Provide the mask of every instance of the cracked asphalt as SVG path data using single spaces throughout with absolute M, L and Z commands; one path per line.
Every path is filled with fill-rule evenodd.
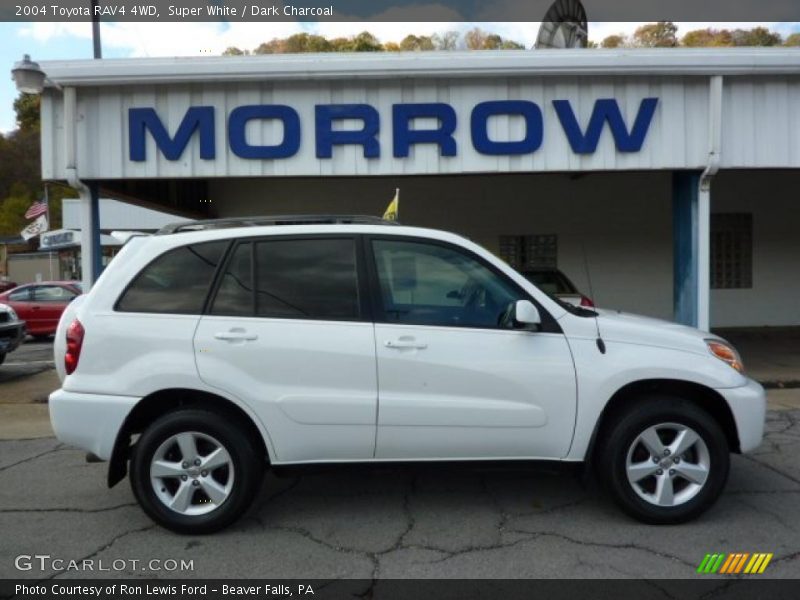
M 109 491 L 105 486 L 105 465 L 84 463 L 83 454 L 52 439 L 0 441 L 0 578 L 103 577 L 233 577 L 346 579 L 425 578 L 690 578 L 706 552 L 773 552 L 775 556 L 762 577 L 797 578 L 800 571 L 800 411 L 770 411 L 765 442 L 753 456 L 734 456 L 729 484 L 719 503 L 697 521 L 680 526 L 658 527 L 640 524 L 623 515 L 608 499 L 574 473 L 561 470 L 435 466 L 363 468 L 331 468 L 295 476 L 267 476 L 261 497 L 251 511 L 232 528 L 212 536 L 179 536 L 153 525 L 136 505 L 126 481 Z M 44 554 L 68 560 L 101 559 L 107 566 L 117 559 L 148 561 L 152 559 L 193 560 L 194 571 L 158 572 L 127 566 L 120 571 L 97 572 L 17 571 L 13 559 L 19 554 Z

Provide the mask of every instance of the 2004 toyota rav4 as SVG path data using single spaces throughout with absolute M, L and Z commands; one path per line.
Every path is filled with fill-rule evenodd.
M 333 462 L 508 460 L 587 461 L 622 508 L 637 519 L 652 523 L 677 523 L 696 517 L 717 499 L 727 479 L 730 452 L 751 452 L 762 440 L 766 401 L 761 386 L 744 376 L 737 352 L 721 338 L 687 327 L 631 315 L 572 307 L 549 297 L 491 253 L 461 237 L 440 231 L 387 224 L 369 217 L 278 217 L 204 222 L 167 227 L 156 235 L 131 239 L 89 292 L 72 303 L 61 319 L 55 344 L 56 362 L 64 385 L 50 396 L 51 421 L 59 438 L 110 462 L 108 481 L 113 486 L 130 470 L 131 487 L 144 510 L 157 522 L 178 532 L 210 532 L 230 524 L 253 500 L 267 465 Z

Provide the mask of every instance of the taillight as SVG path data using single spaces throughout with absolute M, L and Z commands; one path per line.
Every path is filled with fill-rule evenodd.
M 581 294 L 580 306 L 591 308 L 594 308 L 594 304 L 592 300 L 586 296 L 582 295 Z
M 64 361 L 66 374 L 72 374 L 77 368 L 85 332 L 81 323 L 76 318 L 68 327 L 66 333 L 66 351 Z

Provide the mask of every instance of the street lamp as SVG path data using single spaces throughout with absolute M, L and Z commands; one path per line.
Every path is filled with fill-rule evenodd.
M 24 54 L 22 61 L 15 63 L 12 73 L 12 77 L 18 91 L 28 94 L 41 94 L 44 88 L 46 78 L 38 63 L 31 60 L 29 54 Z

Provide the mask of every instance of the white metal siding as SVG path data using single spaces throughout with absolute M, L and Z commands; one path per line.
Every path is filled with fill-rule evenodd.
M 78 92 L 78 172 L 84 179 L 273 176 L 301 175 L 310 176 L 622 170 L 700 168 L 705 164 L 707 137 L 707 80 L 703 78 L 658 77 L 577 77 L 459 79 L 435 81 L 428 79 L 397 80 L 182 84 L 167 86 L 80 88 Z M 473 148 L 470 133 L 470 113 L 479 101 L 525 99 L 538 103 L 544 115 L 544 139 L 541 148 L 534 153 L 515 157 L 482 155 Z M 227 118 L 231 110 L 240 105 L 273 103 L 290 105 L 300 114 L 302 135 L 299 153 L 290 158 L 275 160 L 247 160 L 230 153 L 227 142 Z M 578 156 L 571 149 L 551 102 L 556 99 L 569 99 L 584 130 L 597 98 L 616 98 L 630 130 L 643 98 L 656 96 L 660 100 L 640 153 L 618 153 L 608 125 L 604 128 L 596 153 Z M 199 156 L 199 136 L 195 134 L 179 161 L 168 161 L 157 149 L 151 136 L 147 133 L 147 162 L 129 161 L 127 116 L 129 107 L 154 107 L 170 133 L 174 133 L 189 106 L 212 105 L 216 110 L 216 160 L 202 160 Z M 360 146 L 335 146 L 332 159 L 315 158 L 314 105 L 327 103 L 367 103 L 379 110 L 381 158 L 365 160 Z M 451 104 L 459 117 L 456 131 L 457 157 L 440 157 L 437 145 L 416 145 L 406 159 L 392 157 L 392 105 L 401 102 L 445 102 Z M 43 177 L 59 178 L 63 172 L 63 136 L 60 94 L 49 92 L 44 101 Z M 521 118 L 496 117 L 490 120 L 490 136 L 497 141 L 520 139 L 525 135 Z M 247 130 L 250 144 L 279 140 L 280 128 L 254 121 Z
M 78 169 L 82 178 L 140 178 L 313 176 L 627 170 L 704 168 L 708 141 L 708 80 L 703 77 L 534 77 L 434 80 L 426 79 L 353 81 L 198 83 L 162 86 L 79 88 Z M 771 77 L 733 77 L 725 80 L 722 166 L 733 168 L 767 168 L 800 167 L 800 78 L 791 76 Z M 519 156 L 485 156 L 472 147 L 469 122 L 471 110 L 479 101 L 521 99 L 537 102 L 544 114 L 544 141 L 538 152 Z M 244 160 L 229 152 L 227 141 L 227 118 L 232 108 L 249 104 L 287 104 L 299 112 L 301 123 L 301 150 L 292 158 L 272 160 Z M 597 99 L 615 97 L 630 129 L 643 98 L 657 97 L 659 102 L 641 152 L 617 153 L 609 127 L 604 128 L 596 153 L 581 156 L 572 151 L 551 103 L 556 99 L 568 99 L 584 129 Z M 174 132 L 190 106 L 215 106 L 216 160 L 202 160 L 199 156 L 199 138 L 196 132 L 179 161 L 168 161 L 157 149 L 151 136 L 147 134 L 147 162 L 134 162 L 129 160 L 127 116 L 129 107 L 154 107 L 169 131 Z M 401 102 L 444 102 L 453 106 L 459 119 L 456 131 L 457 157 L 440 157 L 438 145 L 416 145 L 406 159 L 392 157 L 391 105 Z M 314 105 L 328 103 L 367 103 L 379 110 L 381 158 L 365 160 L 360 146 L 336 146 L 330 160 L 315 157 Z M 56 179 L 63 173 L 63 120 L 60 94 L 49 92 L 45 97 L 43 112 L 43 176 Z M 490 135 L 495 141 L 521 139 L 524 135 L 522 118 L 496 117 L 490 120 Z M 282 134 L 280 125 L 255 121 L 247 127 L 250 144 L 275 143 Z
M 102 230 L 126 229 L 139 230 L 151 230 L 158 229 L 169 223 L 188 221 L 189 219 L 147 208 L 107 198 L 101 198 L 99 205 L 99 225 Z M 78 230 L 82 229 L 80 199 L 64 199 L 62 203 L 62 228 Z

